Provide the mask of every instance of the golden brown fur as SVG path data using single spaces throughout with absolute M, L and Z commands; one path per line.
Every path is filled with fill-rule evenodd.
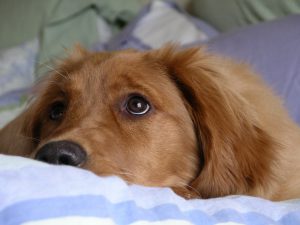
M 1 153 L 33 157 L 44 144 L 56 140 L 69 140 L 80 144 L 87 153 L 88 159 L 82 167 L 101 175 L 117 175 L 129 182 L 150 186 L 170 186 L 179 194 L 187 198 L 201 197 L 206 198 L 235 194 L 247 194 L 275 200 L 287 199 L 300 197 L 300 129 L 292 122 L 280 101 L 248 67 L 207 53 L 202 49 L 195 48 L 180 50 L 170 46 L 161 49 L 144 52 L 139 52 L 130 50 L 110 53 L 90 53 L 80 49 L 61 64 L 40 85 L 40 90 L 36 99 L 23 114 L 6 126 L 0 133 Z M 144 95 L 151 104 L 151 111 L 144 116 L 132 117 L 122 111 L 122 103 L 127 96 L 133 93 Z M 58 100 L 68 105 L 61 121 L 51 121 L 48 117 L 49 106 Z

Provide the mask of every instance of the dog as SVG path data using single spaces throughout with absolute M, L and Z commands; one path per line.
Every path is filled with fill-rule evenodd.
M 178 194 L 188 199 L 195 198 L 210 198 L 236 194 L 256 196 L 276 201 L 300 197 L 300 129 L 290 118 L 281 101 L 248 66 L 208 52 L 203 47 L 197 48 L 180 49 L 172 44 L 158 49 L 143 52 L 134 50 L 93 53 L 78 47 L 37 85 L 37 94 L 25 111 L 1 130 L 0 135 L 1 153 L 28 157 L 49 163 L 75 166 L 87 169 L 101 176 L 117 175 L 127 182 L 148 186 L 170 187 Z

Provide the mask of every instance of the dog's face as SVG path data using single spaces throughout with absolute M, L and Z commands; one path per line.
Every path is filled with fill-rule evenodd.
M 42 83 L 36 99 L 17 121 L 23 134 L 33 140 L 25 152 L 15 151 L 14 154 L 27 154 L 36 159 L 56 164 L 64 164 L 83 167 L 100 175 L 117 175 L 129 182 L 151 186 L 169 186 L 186 197 L 195 196 L 210 197 L 231 194 L 248 193 L 263 182 L 266 174 L 270 173 L 268 161 L 272 159 L 269 138 L 261 128 L 252 107 L 241 94 L 244 88 L 231 78 L 231 73 L 247 73 L 239 68 L 225 70 L 231 65 L 215 63 L 220 61 L 196 49 L 177 51 L 170 47 L 147 52 L 125 51 L 109 53 L 90 53 L 80 50 L 56 68 Z
M 31 115 L 33 132 L 38 144 L 31 156 L 51 163 L 66 164 L 77 164 L 100 175 L 118 175 L 129 182 L 152 186 L 176 186 L 189 183 L 196 176 L 199 166 L 197 142 L 192 121 L 186 108 L 180 92 L 170 80 L 165 67 L 149 59 L 141 53 L 132 52 L 88 54 L 77 60 L 67 62 L 55 71 L 47 80 L 43 89 L 33 107 L 34 115 Z

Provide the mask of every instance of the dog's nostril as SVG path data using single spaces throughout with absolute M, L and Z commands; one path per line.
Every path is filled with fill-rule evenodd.
M 74 166 L 78 166 L 78 165 L 82 164 L 82 161 L 85 160 L 85 155 L 81 155 L 83 154 L 80 152 L 79 153 L 77 149 L 75 152 L 73 148 L 72 152 L 71 152 L 68 150 L 63 149 L 58 155 L 57 158 L 57 164 L 68 165 Z
M 55 142 L 51 142 L 43 146 L 37 153 L 35 157 L 35 159 L 49 163 L 54 164 L 65 165 L 78 166 L 82 165 L 85 161 L 87 157 L 86 153 L 82 148 L 81 146 L 73 142 L 67 141 L 59 141 Z
M 40 161 L 47 162 L 48 161 L 47 157 L 43 156 L 39 156 L 38 158 L 36 157 L 34 158 Z
M 59 162 L 59 164 L 70 165 L 74 164 L 73 160 L 72 160 L 73 158 L 68 155 L 61 155 L 58 160 Z

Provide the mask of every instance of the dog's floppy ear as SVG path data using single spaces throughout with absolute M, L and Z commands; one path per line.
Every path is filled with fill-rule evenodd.
M 154 51 L 152 56 L 158 58 L 160 63 L 165 67 L 170 78 L 182 93 L 182 97 L 193 121 L 195 132 L 198 138 L 199 143 L 199 160 L 202 164 L 198 175 L 193 182 L 189 185 L 198 191 L 203 198 L 233 194 L 240 194 L 248 192 L 253 188 L 264 182 L 264 176 L 269 171 L 269 167 L 272 156 L 270 149 L 271 142 L 269 137 L 265 133 L 257 120 L 256 113 L 251 105 L 231 83 L 231 73 L 238 73 L 239 69 L 234 67 L 232 62 L 206 53 L 204 49 L 194 48 L 182 50 L 178 50 L 172 46 L 168 46 L 162 49 Z
M 32 134 L 33 134 L 33 119 L 32 121 L 33 110 L 30 108 L 28 108 L 12 121 L 5 126 L 5 127 L 0 130 L 0 153 L 13 155 L 28 156 L 32 153 L 36 145 L 36 141 Z

